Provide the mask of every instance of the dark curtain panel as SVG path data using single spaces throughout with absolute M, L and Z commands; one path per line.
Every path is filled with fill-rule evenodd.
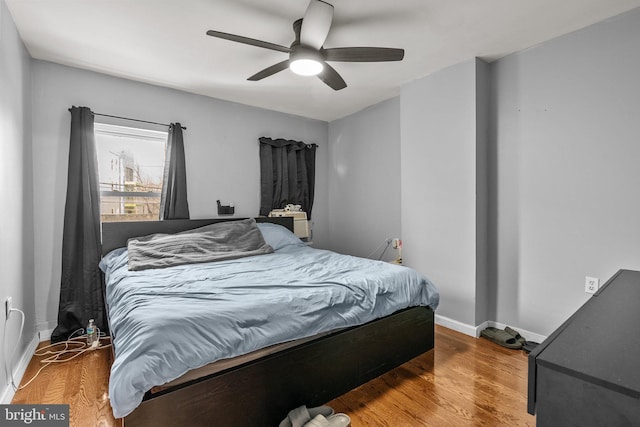
M 62 254 L 62 268 L 58 320 L 58 324 L 52 333 L 51 342 L 65 340 L 79 328 L 85 328 L 90 318 L 94 319 L 101 331 L 108 332 L 103 296 L 103 278 L 98 266 L 101 256 L 100 219 L 100 203 L 96 149 L 94 138 L 94 125 L 93 114 L 88 107 L 71 107 L 71 127 L 69 153 L 68 178 L 64 222 Z
M 289 204 L 300 204 L 310 220 L 313 204 L 315 180 L 315 160 L 317 144 L 307 144 L 297 141 L 259 137 L 260 149 L 261 181 L 261 196 L 260 215 L 267 216 L 272 209 L 280 209 Z
M 179 219 L 189 219 L 189 211 L 187 199 L 187 188 L 184 147 L 181 123 L 172 123 L 170 126 L 166 151 L 164 171 L 163 186 L 161 195 L 160 214 L 160 220 Z

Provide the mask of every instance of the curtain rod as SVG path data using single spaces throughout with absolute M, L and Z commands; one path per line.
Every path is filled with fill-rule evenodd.
M 132 121 L 145 123 L 158 125 L 170 127 L 171 126 L 170 124 L 166 124 L 155 122 L 137 119 L 130 118 L 104 114 L 98 113 L 93 112 L 94 115 L 120 119 Z M 184 126 L 180 127 L 184 130 L 188 129 Z
M 93 114 L 99 116 L 114 118 L 138 122 L 170 127 L 171 125 L 172 124 L 167 124 L 149 121 L 137 119 L 118 116 L 99 113 L 96 113 L 92 111 Z M 184 125 L 180 127 L 184 130 L 188 129 Z M 68 110 L 71 111 L 71 109 Z

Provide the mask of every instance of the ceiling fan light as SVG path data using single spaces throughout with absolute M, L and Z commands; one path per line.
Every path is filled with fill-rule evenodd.
M 319 51 L 304 45 L 296 45 L 290 55 L 290 60 L 289 67 L 294 73 L 305 76 L 311 76 L 318 75 L 323 69 L 323 58 Z
M 290 68 L 294 73 L 305 76 L 313 76 L 319 74 L 323 69 L 323 64 L 315 59 L 302 58 L 290 61 Z

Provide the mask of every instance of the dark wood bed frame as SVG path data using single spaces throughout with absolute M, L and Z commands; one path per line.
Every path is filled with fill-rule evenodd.
M 147 392 L 141 405 L 124 419 L 125 427 L 146 426 L 231 426 L 236 427 L 277 426 L 290 410 L 301 405 L 317 406 L 325 403 L 433 348 L 434 344 L 434 313 L 430 307 L 412 307 L 362 325 L 342 330 L 235 367 L 152 394 Z M 127 238 L 156 233 L 174 233 L 222 221 L 237 220 L 216 218 L 205 220 L 179 220 L 154 222 L 103 223 L 103 254 L 126 245 Z M 293 231 L 293 218 L 259 218 L 255 221 L 278 223 Z

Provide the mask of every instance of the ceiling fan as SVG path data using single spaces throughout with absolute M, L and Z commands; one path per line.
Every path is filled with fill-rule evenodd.
M 285 53 L 289 54 L 289 58 L 262 70 L 247 79 L 251 81 L 258 81 L 289 68 L 297 74 L 306 75 L 316 75 L 326 84 L 334 90 L 341 90 L 347 86 L 345 82 L 335 69 L 329 65 L 326 61 L 347 62 L 368 62 L 401 61 L 404 56 L 404 50 L 395 48 L 371 47 L 351 47 L 327 48 L 323 47 L 332 23 L 334 6 L 321 0 L 311 0 L 303 18 L 296 20 L 293 24 L 295 39 L 289 47 L 242 36 L 211 30 L 207 31 L 207 35 Z

